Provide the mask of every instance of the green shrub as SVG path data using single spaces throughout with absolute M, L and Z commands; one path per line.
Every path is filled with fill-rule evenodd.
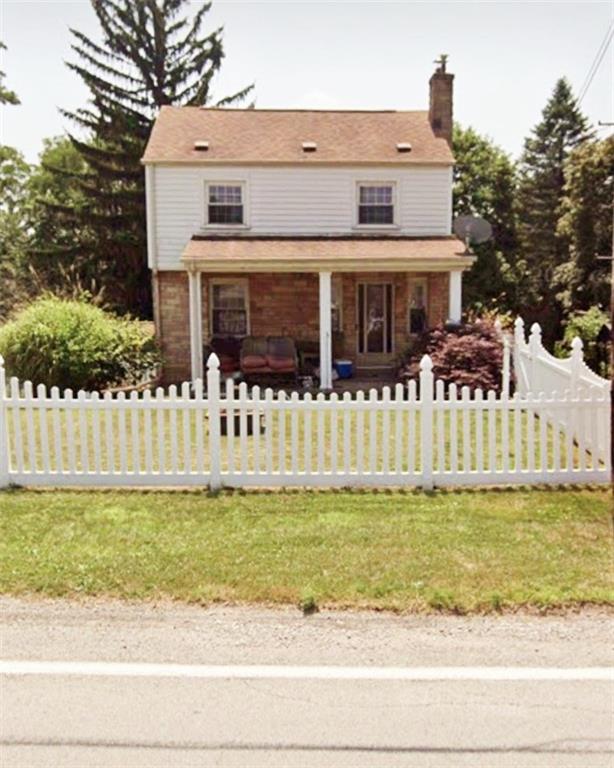
M 593 306 L 589 310 L 576 312 L 569 317 L 565 324 L 565 329 L 563 339 L 555 344 L 555 354 L 559 357 L 568 357 L 571 352 L 571 343 L 576 336 L 582 340 L 583 344 L 584 359 L 589 366 L 602 376 L 608 377 L 608 352 L 607 343 L 598 343 L 598 337 L 603 327 L 609 325 L 609 316 L 597 306 Z
M 15 316 L 13 320 L 0 327 L 0 353 L 4 358 L 8 375 L 31 381 L 36 385 L 42 383 L 49 387 L 95 390 L 117 385 L 135 383 L 150 369 L 159 362 L 159 354 L 153 335 L 138 321 L 118 317 L 82 300 L 65 300 L 49 296 L 38 299 Z

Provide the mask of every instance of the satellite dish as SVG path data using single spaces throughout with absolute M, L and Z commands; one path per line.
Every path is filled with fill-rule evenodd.
M 454 222 L 454 233 L 465 242 L 466 248 L 466 253 L 470 252 L 470 246 L 488 241 L 492 236 L 492 227 L 490 223 L 484 219 L 480 217 L 469 215 L 464 215 L 456 218 Z

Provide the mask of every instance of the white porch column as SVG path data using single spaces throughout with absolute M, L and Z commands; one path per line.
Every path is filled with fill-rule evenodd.
M 461 321 L 462 309 L 462 270 L 454 270 L 449 272 L 449 307 L 448 320 L 454 323 L 458 323 Z
M 202 294 L 201 273 L 197 270 L 188 270 L 189 288 L 189 313 L 190 335 L 191 365 L 191 377 L 192 381 L 203 378 L 203 349 L 202 326 Z
M 319 272 L 319 308 L 320 346 L 320 389 L 325 390 L 332 388 L 332 337 L 331 314 L 331 272 Z

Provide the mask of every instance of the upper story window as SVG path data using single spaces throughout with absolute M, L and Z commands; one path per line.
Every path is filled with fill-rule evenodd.
M 359 184 L 358 212 L 358 225 L 394 225 L 394 191 L 393 184 L 373 183 L 375 184 Z
M 234 184 L 212 183 L 207 186 L 208 222 L 209 225 L 242 225 L 245 223 L 244 216 L 244 210 L 243 187 L 241 184 Z

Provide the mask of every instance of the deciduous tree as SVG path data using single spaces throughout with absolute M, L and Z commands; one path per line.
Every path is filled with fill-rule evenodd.
M 28 215 L 27 204 L 27 189 L 31 168 L 20 153 L 14 148 L 0 145 L 0 320 L 6 318 L 13 309 L 26 295 L 23 279 L 27 246 Z
M 0 70 L 0 104 L 11 104 L 16 105 L 21 103 L 16 93 L 8 89 L 4 84 L 5 73 Z M 0 40 L 0 50 L 6 50 L 6 45 Z
M 470 127 L 466 128 L 455 125 L 453 137 L 453 149 L 456 162 L 454 173 L 453 202 L 454 216 L 471 214 L 485 218 L 493 227 L 492 241 L 473 247 L 477 257 L 475 265 L 465 276 L 463 293 L 466 306 L 476 308 L 494 306 L 510 311 L 517 311 L 522 293 L 522 271 L 516 262 L 517 240 L 514 204 L 516 177 L 514 163 L 502 149 Z
M 586 310 L 595 305 L 607 307 L 610 295 L 611 264 L 596 257 L 610 254 L 612 241 L 612 211 L 614 195 L 614 135 L 600 141 L 587 141 L 571 153 L 565 167 L 565 178 L 564 193 L 561 205 L 562 215 L 558 224 L 558 233 L 569 245 L 569 260 L 554 273 L 559 288 L 558 296 L 566 310 Z

